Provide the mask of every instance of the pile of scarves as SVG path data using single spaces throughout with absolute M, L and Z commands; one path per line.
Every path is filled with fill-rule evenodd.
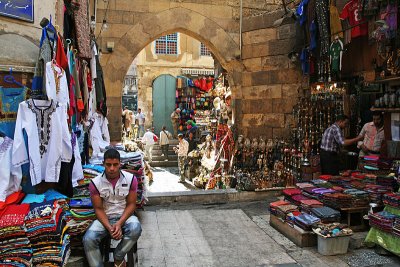
M 313 208 L 311 210 L 311 214 L 320 219 L 323 223 L 332 222 L 340 222 L 340 216 L 341 218 L 340 212 L 329 207 L 323 206 L 325 207 L 321 207 Z
M 386 211 L 380 211 L 382 212 L 373 213 L 369 215 L 369 222 L 371 227 L 374 227 L 379 229 L 383 231 L 391 233 L 392 231 L 393 225 L 396 219 L 400 218 L 393 214 Z
M 32 247 L 24 229 L 24 219 L 29 210 L 29 204 L 20 204 L 22 205 L 13 204 L 7 206 L 2 212 L 0 219 L 0 266 L 14 266 L 19 267 L 32 266 Z
M 309 231 L 312 229 L 312 226 L 320 222 L 320 219 L 312 214 L 302 213 L 298 216 L 294 217 L 294 223 L 299 227 L 304 230 Z
M 70 254 L 69 236 L 64 215 L 66 214 L 59 204 L 57 200 L 52 200 L 39 203 L 30 203 L 29 211 L 25 218 L 26 233 L 32 247 L 33 253 L 32 262 L 33 266 L 41 265 L 48 266 L 64 266 L 66 263 Z
M 393 207 L 395 207 L 400 208 L 400 193 L 388 193 L 383 196 L 383 200 L 384 204 L 389 205 Z
M 146 202 L 147 201 L 146 188 L 145 178 L 144 167 L 143 155 L 141 153 L 135 152 L 131 152 L 132 157 L 130 157 L 128 161 L 126 161 L 122 168 L 123 170 L 133 174 L 137 179 L 138 184 L 137 193 L 137 200 L 136 204 L 137 208 L 142 208 Z

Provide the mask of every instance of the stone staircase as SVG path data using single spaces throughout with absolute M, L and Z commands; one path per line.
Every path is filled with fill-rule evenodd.
M 178 140 L 170 140 L 169 148 L 168 151 L 169 161 L 164 161 L 164 156 L 161 156 L 162 152 L 161 147 L 158 143 L 154 145 L 152 163 L 149 165 L 152 167 L 177 167 L 178 163 L 177 162 L 178 158 L 173 149 L 173 147 L 177 146 L 178 144 Z

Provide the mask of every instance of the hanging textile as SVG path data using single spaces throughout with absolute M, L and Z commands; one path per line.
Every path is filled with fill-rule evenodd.
M 50 100 L 52 99 L 56 101 L 65 105 L 69 105 L 70 100 L 69 99 L 69 91 L 65 71 L 61 67 L 56 65 L 55 61 L 51 61 L 46 64 L 46 90 L 47 96 Z
M 70 162 L 72 155 L 71 138 L 67 124 L 66 107 L 61 104 L 57 104 L 52 100 L 36 100 L 30 99 L 19 104 L 14 140 L 12 162 L 14 166 L 20 166 L 26 163 L 30 162 L 30 173 L 32 185 L 36 185 L 43 181 L 50 182 L 57 182 L 59 178 L 61 162 Z M 24 139 L 24 131 L 26 132 L 27 138 L 27 145 Z
M 329 49 L 330 40 L 330 36 L 329 29 L 330 29 L 329 22 L 329 0 L 320 0 L 316 2 L 316 16 L 318 24 L 320 43 L 320 56 L 324 56 L 328 55 Z
M 75 29 L 76 35 L 77 45 L 79 53 L 79 57 L 83 59 L 91 59 L 92 56 L 90 44 L 90 37 L 89 35 L 90 31 L 88 15 L 88 0 L 79 0 L 79 6 L 74 12 Z
M 330 7 L 329 5 L 330 13 L 330 25 L 331 37 L 331 41 L 333 41 L 336 35 L 343 39 L 342 25 L 340 20 L 339 13 L 337 8 L 334 4 L 332 0 L 330 0 Z
M 0 173 L 0 201 L 5 201 L 6 198 L 13 193 L 21 190 L 20 184 L 21 184 L 22 175 L 21 166 L 15 167 L 12 164 L 12 153 L 13 139 L 6 137 L 0 137 L 0 160 L 1 164 Z

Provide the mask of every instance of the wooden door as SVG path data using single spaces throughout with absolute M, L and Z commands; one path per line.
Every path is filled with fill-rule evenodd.
M 152 98 L 153 96 L 153 109 L 152 107 L 153 115 L 153 127 L 155 127 L 155 133 L 158 135 L 161 130 L 164 124 L 169 132 L 173 133 L 172 125 L 170 117 L 171 114 L 175 108 L 176 86 L 176 78 L 170 75 L 161 75 L 154 80 L 153 85 Z

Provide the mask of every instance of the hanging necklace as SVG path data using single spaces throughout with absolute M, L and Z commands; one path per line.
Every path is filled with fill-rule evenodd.
M 63 69 L 61 68 L 59 68 L 59 72 L 55 67 L 55 65 L 56 64 L 52 63 L 52 68 L 54 75 L 56 87 L 56 93 L 58 96 L 60 89 L 60 80 L 63 75 Z

